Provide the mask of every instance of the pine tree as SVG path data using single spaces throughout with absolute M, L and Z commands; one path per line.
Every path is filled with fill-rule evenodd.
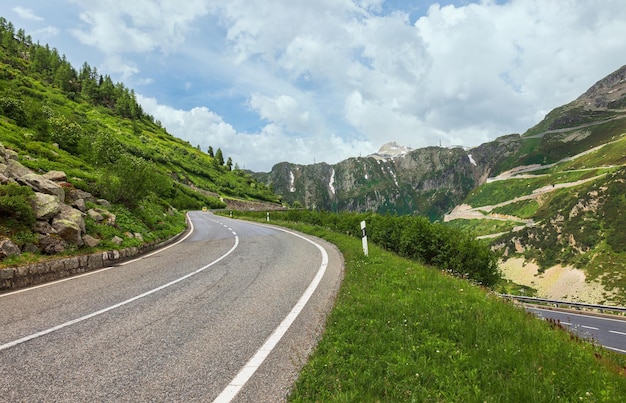
M 224 165 L 224 161 L 223 154 L 221 148 L 218 148 L 215 155 L 215 160 L 217 165 L 222 166 Z

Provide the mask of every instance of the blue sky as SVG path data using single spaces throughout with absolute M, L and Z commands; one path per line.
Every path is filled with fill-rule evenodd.
M 0 6 L 0 14 L 38 41 L 56 48 L 78 68 L 85 62 L 135 90 L 144 109 L 161 121 L 170 133 L 204 149 L 220 148 L 243 168 L 268 172 L 274 164 L 284 161 L 305 164 L 324 161 L 332 164 L 346 158 L 373 153 L 390 140 L 415 148 L 441 144 L 472 147 L 505 134 L 526 131 L 552 109 L 576 98 L 594 83 L 626 63 L 626 8 L 621 0 L 401 1 L 363 0 L 98 0 L 4 0 Z

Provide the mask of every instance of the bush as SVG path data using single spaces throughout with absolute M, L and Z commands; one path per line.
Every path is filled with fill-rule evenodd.
M 479 284 L 490 287 L 496 284 L 501 278 L 498 268 L 497 256 L 488 246 L 475 239 L 474 235 L 455 228 L 431 222 L 424 217 L 397 216 L 360 213 L 342 213 L 314 212 L 306 210 L 290 210 L 286 212 L 271 212 L 274 219 L 320 226 L 339 232 L 359 237 L 361 237 L 360 222 L 366 220 L 368 240 L 386 249 L 402 256 L 434 266 L 455 276 L 469 279 Z M 264 217 L 265 213 L 240 213 L 242 215 Z
M 29 187 L 19 185 L 14 183 L 10 183 L 6 185 L 0 185 L 0 222 L 10 227 L 29 227 L 34 224 L 36 218 L 33 209 L 31 202 L 34 196 L 33 190 Z
M 139 202 L 149 194 L 154 193 L 158 195 L 165 195 L 171 192 L 172 184 L 170 180 L 159 172 L 153 163 L 147 161 L 142 158 L 133 156 L 129 154 L 122 154 L 114 165 L 107 166 L 103 174 L 98 181 L 97 186 L 101 195 L 112 203 L 120 203 L 130 208 L 137 206 Z

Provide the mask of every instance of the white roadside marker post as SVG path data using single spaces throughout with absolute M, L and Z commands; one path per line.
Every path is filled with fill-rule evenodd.
M 362 239 L 363 251 L 365 256 L 368 256 L 368 247 L 366 231 L 366 225 L 365 221 L 362 221 L 361 224 L 362 235 Z
M 270 214 L 268 211 L 266 214 L 266 221 L 269 222 L 270 220 Z

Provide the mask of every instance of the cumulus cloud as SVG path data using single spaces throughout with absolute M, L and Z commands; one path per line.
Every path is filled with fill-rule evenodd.
M 423 1 L 397 8 L 404 3 L 379 0 L 296 0 L 279 2 L 262 0 L 162 0 L 108 1 L 68 0 L 79 9 L 79 19 L 71 31 L 79 41 L 99 50 L 106 56 L 102 69 L 144 86 L 141 91 L 159 99 L 144 98 L 150 112 L 174 134 L 204 147 L 221 147 L 230 157 L 254 169 L 266 169 L 282 159 L 297 163 L 330 162 L 376 151 L 384 142 L 395 141 L 416 148 L 434 144 L 474 146 L 504 134 L 526 131 L 552 109 L 576 98 L 595 82 L 626 63 L 626 8 L 621 0 L 605 0 L 601 3 L 584 0 L 487 0 L 463 2 L 461 6 L 434 3 L 422 9 Z
M 19 17 L 20 17 L 27 20 L 36 21 L 43 21 L 44 19 L 45 18 L 39 16 L 34 13 L 32 9 L 26 8 L 21 6 L 17 6 L 12 9 Z
M 137 95 L 138 101 L 146 112 L 156 117 L 171 135 L 187 140 L 192 146 L 197 146 L 206 151 L 210 145 L 215 149 L 221 148 L 226 157 L 230 156 L 241 167 L 261 171 L 269 171 L 274 164 L 283 161 L 306 163 L 320 162 L 329 158 L 339 161 L 346 155 L 354 155 L 364 148 L 370 148 L 371 144 L 354 140 L 347 142 L 342 138 L 333 134 L 322 134 L 310 137 L 295 137 L 288 134 L 283 126 L 273 123 L 268 123 L 257 132 L 252 133 L 238 132 L 218 115 L 205 107 L 198 107 L 187 110 L 176 109 L 160 103 L 154 98 Z M 290 103 L 289 98 L 285 97 L 277 100 L 258 100 L 270 115 L 281 114 L 277 103 Z

